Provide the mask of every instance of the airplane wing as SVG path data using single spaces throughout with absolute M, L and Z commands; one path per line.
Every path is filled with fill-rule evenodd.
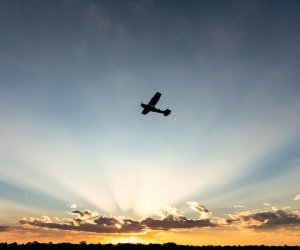
M 161 96 L 162 95 L 158 92 L 155 92 L 157 93 L 153 96 L 148 104 L 148 105 L 155 106 L 159 100 Z
M 146 114 L 150 112 L 150 110 L 145 108 L 144 108 L 142 112 L 142 114 L 146 115 Z

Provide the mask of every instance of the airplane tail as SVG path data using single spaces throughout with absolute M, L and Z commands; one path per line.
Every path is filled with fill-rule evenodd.
M 164 116 L 168 116 L 171 112 L 171 110 L 167 109 L 163 112 L 164 114 Z

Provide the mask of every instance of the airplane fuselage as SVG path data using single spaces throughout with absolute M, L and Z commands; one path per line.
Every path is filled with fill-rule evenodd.
M 154 107 L 154 106 L 142 103 L 141 104 L 141 105 L 144 109 L 154 112 L 160 113 L 164 113 L 165 112 L 161 110 Z
M 167 116 L 172 112 L 170 110 L 166 109 L 167 110 L 163 110 L 156 108 L 155 107 L 155 106 L 147 104 L 141 103 L 141 108 L 142 106 L 145 110 L 159 113 L 163 113 L 166 117 Z

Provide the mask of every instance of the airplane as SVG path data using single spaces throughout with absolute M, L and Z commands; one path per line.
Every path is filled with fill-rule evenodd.
M 143 107 L 142 115 L 143 114 L 145 115 L 151 111 L 153 112 L 162 113 L 165 115 L 163 116 L 168 116 L 171 112 L 172 111 L 168 109 L 164 110 L 165 111 L 155 108 L 155 106 L 159 100 L 161 96 L 161 93 L 157 92 L 156 93 L 151 99 L 148 104 L 141 103 L 141 107 Z

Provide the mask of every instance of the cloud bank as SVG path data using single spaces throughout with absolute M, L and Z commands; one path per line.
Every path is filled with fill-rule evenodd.
M 272 211 L 256 212 L 246 211 L 234 214 L 230 214 L 231 219 L 227 219 L 227 224 L 233 224 L 243 228 L 262 230 L 263 229 L 274 229 L 289 228 L 297 230 L 300 229 L 300 211 L 287 211 L 280 209 L 273 209 L 276 211 Z
M 296 230 L 300 229 L 300 212 L 287 209 L 283 209 L 271 208 L 274 210 L 261 212 L 253 211 L 244 211 L 226 215 L 230 218 L 223 218 L 213 217 L 211 212 L 204 206 L 196 202 L 187 202 L 191 209 L 199 213 L 199 219 L 193 220 L 186 217 L 177 209 L 173 207 L 167 207 L 162 211 L 156 212 L 156 218 L 149 217 L 138 220 L 121 216 L 117 217 L 113 216 L 103 216 L 88 210 L 81 211 L 75 210 L 67 212 L 74 217 L 61 219 L 56 222 L 52 221 L 50 217 L 44 216 L 39 218 L 27 217 L 23 218 L 18 222 L 22 225 L 27 225 L 48 228 L 65 230 L 80 231 L 109 234 L 136 233 L 140 233 L 152 230 L 156 230 L 187 229 L 209 227 L 223 227 L 234 226 L 243 229 L 262 230 L 287 228 Z
M 97 212 L 93 212 L 88 210 L 83 211 L 77 210 L 70 211 L 69 214 L 73 216 L 73 218 L 63 218 L 60 223 L 52 221 L 50 217 L 46 216 L 43 216 L 39 218 L 27 217 L 23 218 L 18 222 L 22 225 L 27 225 L 57 229 L 68 230 L 93 232 L 98 233 L 138 233 L 149 230 L 163 230 L 176 229 L 189 228 L 212 227 L 217 227 L 216 223 L 211 221 L 209 217 L 211 213 L 203 206 L 195 202 L 189 203 L 190 207 L 200 213 L 200 219 L 196 220 L 189 219 L 184 216 L 175 208 L 167 208 L 164 210 L 157 213 L 160 218 L 144 218 L 140 220 L 136 220 L 124 217 L 104 216 L 100 216 Z

